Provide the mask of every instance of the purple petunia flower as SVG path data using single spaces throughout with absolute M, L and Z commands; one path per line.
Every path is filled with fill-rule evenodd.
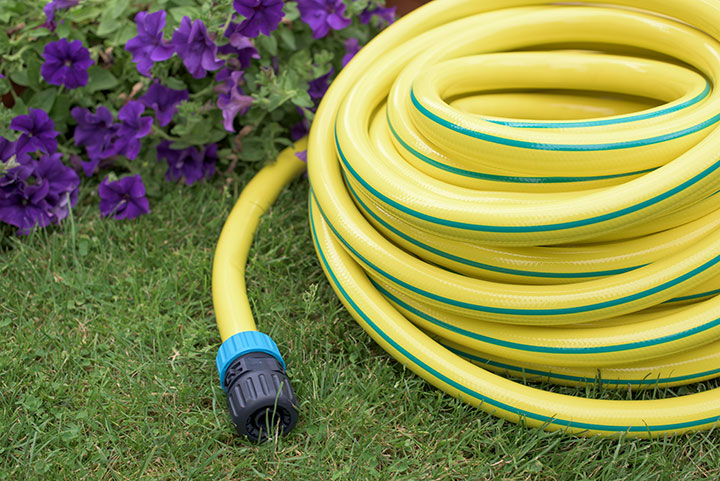
M 250 66 L 252 59 L 260 59 L 260 55 L 250 39 L 237 31 L 238 24 L 231 23 L 226 30 L 224 36 L 229 39 L 229 43 L 219 48 L 218 51 L 223 54 L 233 54 L 237 56 L 237 61 L 239 64 L 239 68 L 235 68 L 235 70 L 246 68 Z M 232 62 L 232 58 L 227 62 Z
M 305 114 L 305 108 L 300 107 L 296 107 L 297 112 L 301 115 L 301 120 L 290 128 L 290 137 L 292 141 L 296 141 L 307 135 L 309 132 L 309 122 Z
M 359 52 L 360 48 L 359 43 L 357 38 L 351 37 L 346 40 L 344 44 L 346 52 L 342 60 L 342 65 L 344 68 L 354 56 Z
M 360 15 L 360 20 L 363 24 L 367 24 L 371 21 L 374 16 L 379 18 L 378 26 L 385 24 L 389 25 L 394 22 L 395 18 L 396 7 L 385 8 L 381 7 L 378 7 L 374 9 L 370 9 L 363 11 Z
M 336 30 L 341 30 L 347 27 L 351 24 L 351 19 L 345 16 L 346 6 L 342 0 L 298 0 L 298 7 L 302 21 L 311 27 L 313 34 L 313 38 L 318 39 L 327 35 L 331 29 Z
M 0 135 L 0 162 L 4 163 L 8 161 L 11 157 L 15 155 L 16 150 L 16 146 L 15 142 L 10 141 Z
M 245 95 L 240 85 L 243 75 L 241 71 L 231 72 L 230 77 L 225 80 L 225 91 L 220 93 L 218 97 L 217 104 L 218 108 L 222 111 L 224 122 L 224 128 L 230 132 L 234 132 L 233 121 L 238 114 L 242 115 L 247 112 L 254 100 L 251 96 Z
M 192 21 L 189 17 L 185 16 L 182 20 L 180 26 L 174 33 L 172 38 L 172 42 L 179 57 L 183 58 L 183 63 L 194 78 L 204 78 L 207 72 L 219 69 L 225 62 L 217 59 L 217 46 L 209 37 L 205 26 L 203 22 L 199 20 Z
M 48 43 L 45 47 L 43 53 L 43 57 L 45 61 L 41 68 L 42 75 L 46 82 L 52 85 L 63 85 L 69 89 L 74 89 L 86 85 L 88 81 L 88 68 L 94 63 L 90 57 L 89 51 L 85 48 L 80 40 L 74 40 L 70 43 L 67 39 L 63 38 L 57 41 Z
M 216 75 L 215 80 L 219 83 L 224 82 L 226 85 L 216 85 L 214 88 L 215 91 L 220 92 L 227 92 L 229 87 L 228 86 L 232 83 L 237 84 L 244 83 L 244 73 L 241 69 L 235 70 L 223 67 Z M 235 74 L 235 78 L 233 80 L 233 74 Z
M 20 235 L 28 234 L 34 227 L 45 227 L 53 223 L 57 223 L 67 216 L 71 207 L 76 204 L 79 182 L 79 178 L 73 170 L 62 163 L 62 154 L 55 153 L 43 156 L 38 161 L 27 155 L 20 155 L 15 159 L 18 165 L 10 169 L 4 176 L 0 177 L 0 221 L 17 227 Z
M 307 150 L 303 150 L 295 153 L 295 157 L 296 157 L 302 161 L 307 164 Z
M 260 32 L 269 36 L 272 31 L 276 30 L 281 21 L 284 16 L 283 9 L 284 4 L 282 0 L 234 0 L 233 5 L 237 13 L 246 18 L 238 24 L 236 32 L 248 37 L 257 37 Z
M 22 134 L 17 140 L 15 146 L 15 154 L 30 153 L 40 151 L 50 154 L 54 153 L 57 149 L 57 141 L 55 138 L 60 134 L 54 130 L 54 123 L 45 111 L 39 109 L 29 108 L 29 115 L 23 115 L 17 116 L 10 122 L 10 129 L 22 132 Z
M 292 141 L 296 141 L 307 135 L 309 131 L 307 124 L 307 120 L 303 119 L 303 120 L 292 126 L 290 130 L 290 137 Z
M 116 151 L 130 159 L 135 159 L 139 153 L 141 146 L 140 139 L 149 134 L 152 128 L 153 119 L 150 117 L 141 117 L 145 110 L 145 106 L 136 101 L 130 101 L 118 111 L 118 118 L 121 122 L 117 134 L 117 140 Z
M 150 71 L 155 62 L 163 61 L 172 57 L 175 51 L 174 47 L 167 41 L 163 39 L 163 31 L 166 21 L 166 13 L 163 9 L 155 13 L 140 12 L 135 16 L 135 20 L 137 27 L 137 36 L 129 40 L 126 44 L 125 49 L 131 53 L 133 57 L 133 62 L 137 63 L 137 69 L 142 75 L 150 76 Z
M 122 147 L 118 141 L 117 134 L 120 126 L 113 123 L 113 116 L 107 108 L 101 105 L 97 109 L 95 114 L 84 108 L 76 107 L 71 110 L 71 114 L 78 124 L 75 129 L 74 138 L 76 146 L 85 146 L 90 161 L 83 164 L 83 169 L 87 177 L 92 176 L 101 160 L 117 155 Z
M 189 99 L 189 95 L 187 90 L 177 90 L 166 87 L 158 83 L 153 83 L 148 89 L 147 93 L 138 99 L 146 107 L 151 108 L 155 111 L 156 117 L 160 126 L 165 126 L 169 124 L 177 111 L 177 105 Z
M 309 87 L 308 92 L 309 96 L 313 99 L 319 99 L 323 97 L 329 87 L 330 78 L 334 73 L 334 69 L 335 68 L 331 67 L 328 73 L 317 78 L 309 82 Z
M 193 146 L 183 149 L 178 150 L 170 148 L 171 143 L 164 139 L 157 147 L 157 156 L 159 161 L 165 160 L 168 166 L 165 176 L 167 181 L 176 181 L 184 179 L 186 184 L 190 185 L 199 180 L 210 177 L 214 172 L 217 159 L 217 146 L 214 144 L 210 144 L 204 148 L 202 152 Z
M 215 174 L 215 168 L 218 158 L 218 148 L 216 143 L 212 143 L 204 146 L 204 152 L 203 167 L 204 177 L 208 178 Z
M 56 27 L 55 20 L 55 14 L 56 10 L 63 10 L 77 5 L 80 0 L 53 0 L 45 5 L 43 9 L 46 16 L 46 21 L 43 26 L 53 31 L 54 31 Z
M 141 176 L 136 174 L 115 181 L 111 181 L 106 177 L 99 186 L 98 191 L 100 199 L 99 208 L 103 217 L 110 216 L 115 219 L 132 219 L 150 212 L 149 203 L 146 197 L 146 191 Z

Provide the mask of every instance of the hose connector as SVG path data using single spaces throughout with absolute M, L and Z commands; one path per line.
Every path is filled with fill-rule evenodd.
M 268 336 L 256 331 L 247 331 L 235 335 L 228 339 L 221 345 L 216 360 L 222 386 L 225 391 L 229 413 L 238 433 L 255 442 L 265 441 L 275 433 L 288 434 L 296 424 L 298 417 L 298 403 L 285 371 L 285 364 L 274 341 Z

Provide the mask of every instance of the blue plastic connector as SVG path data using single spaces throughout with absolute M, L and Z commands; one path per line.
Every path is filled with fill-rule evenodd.
M 283 371 L 286 367 L 284 361 L 275 342 L 266 334 L 256 331 L 245 331 L 232 336 L 222 343 L 215 358 L 221 384 L 224 390 L 227 391 L 225 383 L 226 372 L 232 363 L 239 357 L 249 353 L 260 352 L 268 354 L 274 357 L 282 365 Z

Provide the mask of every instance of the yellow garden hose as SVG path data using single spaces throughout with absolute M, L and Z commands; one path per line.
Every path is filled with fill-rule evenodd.
M 396 359 L 439 388 L 494 415 L 532 426 L 584 435 L 656 437 L 715 427 L 720 419 L 720 389 L 679 397 L 642 401 L 596 400 L 544 391 L 497 374 L 574 385 L 600 383 L 611 388 L 638 389 L 693 383 L 720 375 L 720 155 L 720 3 L 716 0 L 605 0 L 600 4 L 582 1 L 565 4 L 536 0 L 436 0 L 399 20 L 361 50 L 332 84 L 316 114 L 307 147 L 310 184 L 310 223 L 319 260 L 336 293 L 359 324 Z M 237 339 L 256 336 L 249 308 L 234 306 L 244 288 L 244 262 L 257 218 L 285 183 L 303 167 L 289 149 L 245 191 L 223 232 L 216 255 L 213 277 L 214 301 L 223 344 L 217 359 L 223 385 L 229 384 L 226 372 L 234 361 L 254 349 L 283 362 L 274 343 L 248 347 Z M 258 213 L 244 230 L 236 228 L 254 208 Z

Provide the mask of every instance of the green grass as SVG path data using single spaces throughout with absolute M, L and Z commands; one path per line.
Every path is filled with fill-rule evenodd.
M 124 222 L 100 219 L 92 189 L 87 188 L 71 223 L 26 237 L 2 240 L 0 271 L 0 339 L 0 480 L 90 479 L 381 480 L 670 480 L 719 479 L 718 433 L 704 433 L 657 441 L 584 439 L 522 428 L 468 407 L 433 388 L 388 357 L 350 318 L 326 282 L 313 252 L 306 221 L 306 182 L 296 181 L 264 219 L 250 257 L 248 284 L 260 328 L 274 337 L 284 355 L 301 407 L 301 419 L 291 435 L 257 446 L 234 435 L 213 360 L 220 341 L 214 325 L 210 288 L 211 261 L 216 238 L 246 176 L 187 188 L 166 184 L 153 191 L 151 216 Z M 627 394 L 601 393 L 606 397 L 623 397 Z

